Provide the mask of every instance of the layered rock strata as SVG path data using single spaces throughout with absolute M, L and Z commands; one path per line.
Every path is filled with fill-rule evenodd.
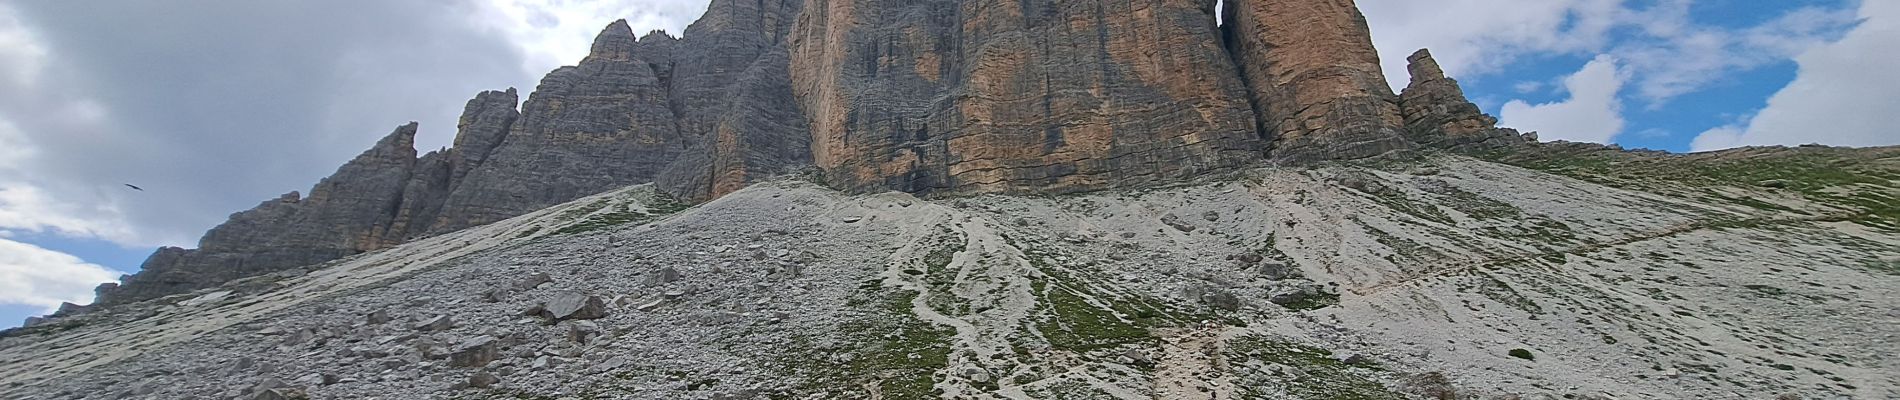
M 1036 0 L 905 1 L 887 0 L 816 0 L 808 4 L 790 41 L 793 87 L 812 125 L 813 157 L 829 181 L 845 189 L 926 192 L 1062 192 L 1192 177 L 1200 173 L 1238 166 L 1255 159 L 1259 141 L 1253 130 L 1254 118 L 1236 70 L 1219 45 L 1218 30 L 1210 5 L 1195 1 L 1155 0 L 1059 1 Z
M 1535 141 L 1534 137 L 1522 135 L 1512 129 L 1496 127 L 1497 119 L 1483 113 L 1479 107 L 1468 100 L 1457 81 L 1447 76 L 1428 50 L 1420 49 L 1408 58 L 1408 70 L 1412 79 L 1398 100 L 1409 139 L 1423 146 L 1453 149 L 1504 146 Z
M 1225 2 L 1224 18 L 1226 43 L 1240 68 L 1259 118 L 1259 132 L 1271 142 L 1273 159 L 1295 162 L 1362 158 L 1411 147 L 1401 134 L 1402 120 L 1396 98 L 1385 79 L 1364 18 L 1352 0 L 1257 0 Z

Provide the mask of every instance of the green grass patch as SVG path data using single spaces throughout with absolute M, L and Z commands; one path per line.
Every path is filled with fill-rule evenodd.
M 1276 388 L 1295 398 L 1341 400 L 1398 400 L 1406 397 L 1390 390 L 1371 377 L 1382 372 L 1377 366 L 1348 364 L 1336 358 L 1332 352 L 1326 350 L 1261 336 L 1242 336 L 1230 340 L 1223 355 L 1229 365 L 1243 365 L 1255 362 L 1288 366 L 1284 373 L 1292 376 L 1276 376 L 1269 374 L 1236 374 L 1241 380 L 1242 398 L 1251 399 L 1279 398 Z

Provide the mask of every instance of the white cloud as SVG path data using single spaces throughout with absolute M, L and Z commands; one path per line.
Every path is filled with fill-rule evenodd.
M 82 202 L 60 201 L 38 187 L 19 181 L 4 181 L 0 187 L 0 228 L 14 230 L 51 233 L 74 237 L 98 238 L 119 243 L 139 243 L 144 240 L 125 224 L 115 202 Z
M 1618 24 L 1618 16 L 1624 12 L 1619 0 L 1363 0 L 1358 3 L 1366 15 L 1376 44 L 1382 52 L 1383 68 L 1391 83 L 1402 87 L 1408 80 L 1405 56 L 1420 48 L 1431 48 L 1436 58 L 1449 75 L 1469 77 L 1501 71 L 1503 67 L 1527 55 L 1547 53 L 1571 54 L 1598 51 L 1609 44 L 1609 30 Z M 1476 18 L 1483 23 L 1451 22 L 1447 21 L 1471 21 Z
M 643 35 L 652 30 L 663 30 L 675 37 L 681 36 L 686 26 L 705 12 L 708 0 L 657 1 L 651 0 L 591 1 L 538 0 L 486 0 L 470 15 L 476 24 L 501 31 L 525 53 L 523 69 L 536 76 L 563 65 L 573 65 L 588 53 L 592 38 L 609 23 L 618 19 L 626 19 L 636 35 Z
M 1693 151 L 1705 151 L 1752 145 L 1794 145 L 1812 143 L 1851 146 L 1900 145 L 1900 95 L 1900 79 L 1895 79 L 1895 71 L 1900 71 L 1900 39 L 1900 1 L 1870 1 L 1862 2 L 1858 15 L 1864 21 L 1838 41 L 1812 46 L 1795 58 L 1800 67 L 1797 78 L 1769 99 L 1765 108 L 1742 123 L 1712 129 L 1699 135 L 1692 144 Z
M 1652 39 L 1627 42 L 1610 51 L 1621 59 L 1626 67 L 1641 74 L 1635 93 L 1650 103 L 1651 110 L 1658 108 L 1674 97 L 1699 90 L 1723 79 L 1729 72 L 1753 69 L 1792 58 L 1802 50 L 1821 43 L 1854 21 L 1853 11 L 1844 9 L 1800 8 L 1757 26 L 1739 30 L 1724 29 L 1687 24 L 1687 4 L 1678 3 L 1681 9 L 1652 12 L 1651 17 L 1641 23 Z
M 1623 130 L 1625 121 L 1621 115 L 1622 105 L 1617 95 L 1629 78 L 1629 74 L 1620 68 L 1617 59 L 1608 55 L 1600 55 L 1574 74 L 1564 79 L 1563 86 L 1570 95 L 1569 99 L 1557 102 L 1533 105 L 1520 100 L 1513 100 L 1503 106 L 1499 125 L 1538 132 L 1542 140 L 1564 140 L 1582 142 L 1608 143 Z
M 53 311 L 63 302 L 88 305 L 93 299 L 93 288 L 99 284 L 116 281 L 118 273 L 95 264 L 87 263 L 75 256 L 12 240 L 0 239 L 0 303 L 41 307 L 47 312 Z
M 1384 71 L 1395 89 L 1408 83 L 1404 57 L 1419 48 L 1430 48 L 1449 76 L 1475 78 L 1505 71 L 1504 67 L 1522 59 L 1540 56 L 1610 54 L 1618 57 L 1634 89 L 1630 91 L 1655 108 L 1677 96 L 1707 88 L 1729 74 L 1789 59 L 1800 49 L 1838 34 L 1851 20 L 1849 10 L 1812 7 L 1796 9 L 1754 27 L 1728 28 L 1695 23 L 1689 13 L 1694 0 L 1661 0 L 1654 2 L 1629 2 L 1618 0 L 1361 0 L 1382 58 Z M 1446 21 L 1470 21 L 1476 18 L 1483 23 L 1450 23 Z
M 0 76 L 12 79 L 16 85 L 36 81 L 46 56 L 46 49 L 34 39 L 16 13 L 5 5 L 0 3 Z

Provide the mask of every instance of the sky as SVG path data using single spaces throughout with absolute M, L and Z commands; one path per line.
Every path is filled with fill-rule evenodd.
M 579 60 L 602 25 L 625 18 L 636 31 L 680 32 L 705 9 L 705 2 L 669 0 L 498 0 L 174 1 L 96 0 L 0 2 L 0 93 L 0 169 L 0 328 L 52 310 L 62 302 L 88 303 L 94 286 L 130 272 L 158 245 L 194 247 L 197 237 L 230 214 L 289 191 L 302 191 L 400 124 L 419 120 L 418 148 L 425 151 L 447 146 L 463 103 L 482 90 L 532 87 L 547 70 Z M 1681 152 L 1759 145 L 1829 144 L 1859 146 L 1900 144 L 1900 78 L 1900 0 L 1360 0 L 1395 91 L 1406 84 L 1405 56 L 1427 47 L 1476 103 L 1507 126 L 1538 132 L 1543 140 L 1585 141 Z

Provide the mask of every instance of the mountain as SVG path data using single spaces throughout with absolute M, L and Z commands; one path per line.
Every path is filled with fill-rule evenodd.
M 367 181 L 364 197 L 401 199 L 398 207 L 374 202 L 299 206 L 312 211 L 285 211 L 293 195 L 237 215 L 202 239 L 198 249 L 161 248 L 133 275 L 99 288 L 99 304 L 122 304 L 208 287 L 233 279 L 302 266 L 499 220 L 613 188 L 647 182 L 684 201 L 704 201 L 735 191 L 763 177 L 808 168 L 822 170 L 831 186 L 853 192 L 896 190 L 922 194 L 1061 193 L 1170 183 L 1271 162 L 1293 164 L 1368 157 L 1425 144 L 1442 148 L 1473 141 L 1512 146 L 1526 141 L 1477 110 L 1424 52 L 1416 61 L 1413 89 L 1401 98 L 1388 90 L 1363 18 L 1349 0 L 1230 2 L 1224 11 L 1205 4 L 1171 1 L 842 1 L 813 3 L 718 1 L 678 39 L 657 31 L 637 38 L 623 20 L 606 26 L 580 64 L 551 71 L 517 112 L 515 90 L 482 93 L 468 103 L 453 146 L 379 178 L 412 177 L 399 191 Z M 358 180 L 348 165 L 325 182 Z M 1235 23 L 1216 25 L 1216 11 Z
M 718 0 L 681 36 L 635 35 L 623 20 L 603 28 L 585 60 L 549 73 L 523 103 L 515 90 L 483 92 L 468 102 L 452 147 L 417 156 L 414 123 L 402 126 L 302 196 L 294 192 L 232 216 L 192 249 L 162 248 L 122 284 L 101 286 L 97 306 L 73 306 L 0 335 L 0 398 L 96 398 L 1111 398 L 1879 398 L 1900 396 L 1895 338 L 1900 314 L 1900 148 L 1753 148 L 1691 155 L 1629 150 L 1593 144 L 1537 143 L 1535 135 L 1497 127 L 1423 49 L 1409 57 L 1410 83 L 1392 94 L 1363 18 L 1350 0 L 1185 2 L 1168 0 Z
M 1260 167 L 1201 183 L 1048 196 L 990 195 L 925 199 L 904 193 L 850 194 L 796 177 L 769 180 L 690 208 L 644 184 L 318 266 L 233 281 L 211 289 L 69 316 L 0 335 L 0 397 L 13 398 L 420 398 L 1348 398 L 1705 398 L 1722 397 L 1885 398 L 1900 393 L 1892 351 L 1900 280 L 1899 149 L 1752 149 L 1700 155 L 1644 154 L 1583 145 L 1496 151 L 1481 159 L 1456 155 L 1382 158 L 1309 167 Z

